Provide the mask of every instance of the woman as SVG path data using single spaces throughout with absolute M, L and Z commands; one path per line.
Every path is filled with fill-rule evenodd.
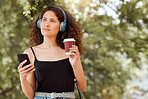
M 43 9 L 40 15 L 35 22 L 31 30 L 29 40 L 30 38 L 30 45 L 34 47 L 27 48 L 24 52 L 24 53 L 28 55 L 31 64 L 24 66 L 26 67 L 22 67 L 26 62 L 26 60 L 21 63 L 18 67 L 22 89 L 25 95 L 30 99 L 41 99 L 45 98 L 50 99 L 54 98 L 59 99 L 75 99 L 74 90 L 74 78 L 76 78 L 78 86 L 81 92 L 84 92 L 86 88 L 86 80 L 84 76 L 83 70 L 80 58 L 80 54 L 84 53 L 81 41 L 82 37 L 82 33 L 81 30 L 76 22 L 70 13 L 58 7 L 54 6 L 50 6 L 48 7 Z M 75 45 L 73 45 L 70 49 L 70 53 L 69 55 L 65 55 L 64 45 L 63 44 L 63 40 L 66 38 L 73 38 L 76 40 Z M 63 30 L 63 21 L 65 26 Z

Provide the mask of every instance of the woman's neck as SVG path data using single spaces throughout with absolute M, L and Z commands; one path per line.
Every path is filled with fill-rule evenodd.
M 49 37 L 51 38 L 45 37 L 44 38 L 44 42 L 43 40 L 42 46 L 45 48 L 53 48 L 60 47 L 57 45 L 56 38 L 52 37 L 53 38 Z

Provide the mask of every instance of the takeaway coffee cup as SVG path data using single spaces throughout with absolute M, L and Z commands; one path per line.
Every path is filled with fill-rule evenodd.
M 71 45 L 75 45 L 75 39 L 73 38 L 66 38 L 65 40 L 64 38 L 64 42 L 63 40 L 64 44 L 66 55 L 69 55 L 71 53 L 69 52 L 71 47 L 73 46 Z

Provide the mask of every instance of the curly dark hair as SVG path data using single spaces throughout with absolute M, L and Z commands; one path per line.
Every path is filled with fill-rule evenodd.
M 74 18 L 69 12 L 64 10 L 65 9 L 62 9 L 65 13 L 66 14 L 67 28 L 65 32 L 63 32 L 59 31 L 59 32 L 56 39 L 58 46 L 60 46 L 63 50 L 64 48 L 63 40 L 66 38 L 74 38 L 76 40 L 75 45 L 79 47 L 78 48 L 81 55 L 82 53 L 83 55 L 84 51 L 82 44 L 82 37 L 83 35 L 81 29 L 78 25 Z M 42 43 L 43 43 L 43 35 L 42 35 L 40 30 L 37 26 L 37 22 L 40 16 L 41 20 L 43 16 L 46 11 L 53 11 L 58 18 L 58 19 L 60 23 L 64 21 L 64 16 L 62 11 L 57 7 L 53 6 L 49 6 L 49 7 L 44 8 L 41 13 L 35 21 L 33 26 L 32 26 L 31 30 L 29 34 L 29 40 L 30 40 L 29 42 L 30 46 L 36 46 Z

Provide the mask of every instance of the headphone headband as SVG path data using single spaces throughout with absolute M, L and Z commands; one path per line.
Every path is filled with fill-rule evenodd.
M 64 21 L 62 22 L 66 22 L 66 15 L 63 9 L 57 6 L 51 6 L 49 7 L 54 7 L 59 8 L 62 12 L 64 16 Z

